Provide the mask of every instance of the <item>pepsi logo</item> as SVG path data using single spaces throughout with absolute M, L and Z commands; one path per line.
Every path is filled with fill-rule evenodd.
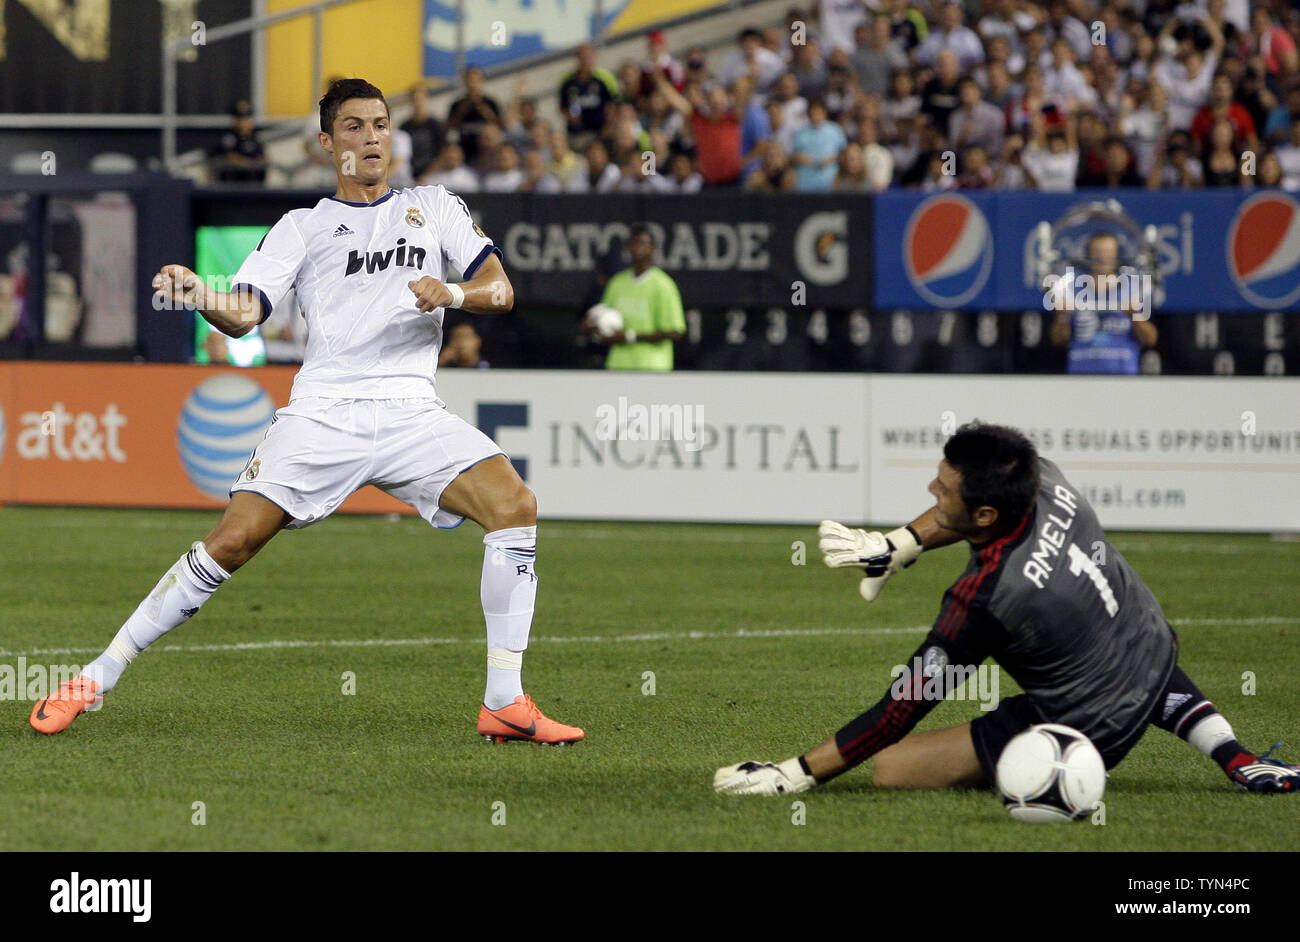
M 1270 192 L 1251 197 L 1240 205 L 1228 231 L 1226 246 L 1228 271 L 1240 294 L 1254 306 L 1268 310 L 1286 307 L 1300 299 L 1300 203 L 1284 193 Z
M 908 222 L 904 233 L 903 248 L 904 269 L 913 288 L 925 301 L 938 307 L 958 307 L 969 303 L 985 287 L 992 269 L 994 250 L 989 223 L 983 212 L 970 199 L 954 194 L 940 194 L 919 203 Z

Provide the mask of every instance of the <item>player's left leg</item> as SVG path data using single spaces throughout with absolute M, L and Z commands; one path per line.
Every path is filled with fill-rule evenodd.
M 488 668 L 484 701 L 478 721 L 478 731 L 494 741 L 521 740 L 556 743 L 579 741 L 585 735 L 581 729 L 554 722 L 543 715 L 523 692 L 521 674 L 523 654 L 528 644 L 536 597 L 536 498 L 503 454 L 480 461 L 460 473 L 443 490 L 438 501 L 441 510 L 476 521 L 484 530 L 485 550 L 481 583 L 481 597 L 488 638 Z
M 910 734 L 876 755 L 873 760 L 873 785 L 886 788 L 942 788 L 982 786 L 987 784 L 972 738 L 970 722 L 958 726 Z
M 1232 781 L 1244 790 L 1262 793 L 1300 793 L 1300 768 L 1266 757 L 1260 757 L 1246 749 L 1237 741 L 1232 727 L 1181 668 L 1176 665 L 1157 704 L 1150 723 L 1181 738 L 1218 764 Z

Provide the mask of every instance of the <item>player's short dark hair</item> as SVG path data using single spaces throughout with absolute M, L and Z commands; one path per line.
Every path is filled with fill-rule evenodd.
M 1013 526 L 1033 505 L 1039 486 L 1040 471 L 1036 448 L 1028 438 L 1015 428 L 977 422 L 962 425 L 944 444 L 944 458 L 962 475 L 961 496 L 969 513 L 983 506 L 991 506 L 999 513 L 999 522 L 1005 527 Z
M 319 102 L 321 131 L 332 136 L 333 132 L 333 125 L 342 104 L 351 99 L 377 99 L 383 102 L 387 111 L 389 107 L 380 89 L 363 79 L 355 78 L 345 78 L 334 81 Z
M 655 241 L 653 233 L 647 224 L 643 223 L 634 223 L 629 227 L 628 234 L 629 243 L 632 239 L 643 235 L 651 239 L 652 243 Z

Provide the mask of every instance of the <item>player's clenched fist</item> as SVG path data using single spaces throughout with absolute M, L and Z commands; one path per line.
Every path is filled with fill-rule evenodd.
M 165 302 L 202 308 L 207 296 L 207 287 L 199 276 L 188 268 L 178 264 L 164 265 L 153 279 L 152 286 L 157 296 Z
M 418 311 L 427 312 L 439 307 L 448 307 L 454 296 L 445 283 L 430 276 L 425 276 L 416 281 L 408 282 L 408 288 L 414 292 L 417 298 L 416 305 Z

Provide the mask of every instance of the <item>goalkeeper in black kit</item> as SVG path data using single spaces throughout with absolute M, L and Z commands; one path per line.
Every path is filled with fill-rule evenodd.
M 713 786 L 724 794 L 781 794 L 802 792 L 874 757 L 873 783 L 882 787 L 933 788 L 993 785 L 998 758 L 1009 741 L 1032 725 L 1047 722 L 1069 725 L 1090 738 L 1110 770 L 1127 755 L 1151 723 L 1176 735 L 1218 763 L 1233 783 L 1253 793 L 1300 792 L 1300 767 L 1251 753 L 1239 744 L 1228 722 L 1177 664 L 1178 640 L 1151 591 L 1107 539 L 1092 508 L 1051 461 L 1039 457 L 1032 443 L 1015 429 L 975 423 L 962 426 L 944 445 L 944 457 L 929 488 L 936 505 L 911 524 L 887 534 L 871 533 L 824 521 L 819 546 L 829 567 L 864 569 L 861 592 L 870 602 L 891 575 L 914 562 L 923 550 L 968 540 L 971 554 L 966 570 L 944 595 L 938 619 L 905 670 L 879 702 L 811 751 L 778 763 L 744 762 L 717 770 Z M 1025 691 L 961 726 L 908 734 L 949 690 L 945 687 L 991 656 Z

